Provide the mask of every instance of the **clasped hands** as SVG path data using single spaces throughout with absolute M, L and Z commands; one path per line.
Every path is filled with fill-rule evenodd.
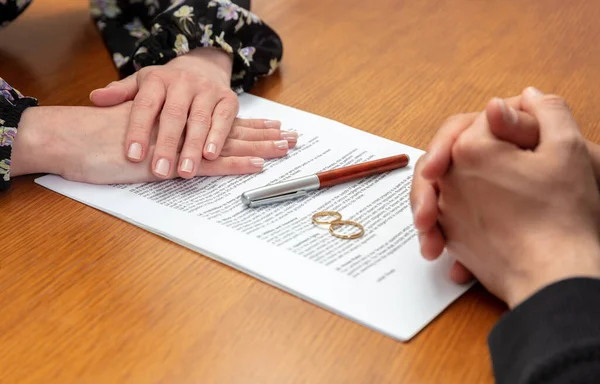
M 600 248 L 598 238 L 600 227 L 600 195 L 597 188 L 600 177 L 600 151 L 598 146 L 584 139 L 565 101 L 556 95 L 545 95 L 533 88 L 528 88 L 519 96 L 507 99 L 492 99 L 483 112 L 458 115 L 451 118 L 439 130 L 426 153 L 416 164 L 411 193 L 411 204 L 423 256 L 433 261 L 446 249 L 455 262 L 451 270 L 451 278 L 458 283 L 465 283 L 475 276 L 486 288 L 513 308 L 542 288 L 560 280 L 572 277 L 600 277 Z
M 230 88 L 232 57 L 218 48 L 198 48 L 163 65 L 143 68 L 129 77 L 92 92 L 89 97 L 96 107 L 42 107 L 28 108 L 22 117 L 13 147 L 11 176 L 34 173 L 54 173 L 71 180 L 100 184 L 144 182 L 177 177 L 189 178 L 199 175 L 227 175 L 256 173 L 262 170 L 265 159 L 284 156 L 297 142 L 298 133 L 281 131 L 281 122 L 261 119 L 237 119 L 239 105 L 237 96 Z

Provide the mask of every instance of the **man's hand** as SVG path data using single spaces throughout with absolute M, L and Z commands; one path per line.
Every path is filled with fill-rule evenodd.
M 541 288 L 554 282 L 571 277 L 600 277 L 600 243 L 598 237 L 600 226 L 600 199 L 591 159 L 584 140 L 564 100 L 556 96 L 546 96 L 529 89 L 522 98 L 522 109 L 539 121 L 539 142 L 534 150 L 527 150 L 497 138 L 491 131 L 487 119 L 478 117 L 456 140 L 451 150 L 452 165 L 443 177 L 439 177 L 439 221 L 446 237 L 448 252 L 477 277 L 485 287 L 513 308 Z
M 129 118 L 133 106 L 132 102 L 126 102 L 117 106 L 105 108 L 89 107 L 42 107 L 28 108 L 22 117 L 13 146 L 11 176 L 35 173 L 51 173 L 60 175 L 69 180 L 99 184 L 122 183 L 134 183 L 161 180 L 149 170 L 150 156 L 138 163 L 129 162 L 122 154 L 122 149 L 127 139 L 127 131 Z M 281 157 L 287 154 L 289 147 L 281 148 L 276 144 L 288 133 L 277 128 L 268 127 L 265 120 L 253 119 L 235 119 L 218 159 L 203 162 L 195 168 L 195 176 L 232 175 L 262 172 L 264 159 Z M 153 153 L 157 140 L 157 134 L 149 139 L 148 152 Z M 179 175 L 173 167 L 166 178 L 174 178 Z M 181 140 L 175 144 L 176 153 L 184 145 Z M 288 142 L 290 147 L 295 146 L 296 140 Z
M 490 131 L 503 140 L 507 140 L 522 148 L 533 148 L 537 145 L 539 138 L 539 128 L 536 120 L 530 115 L 521 111 L 521 96 L 504 100 L 495 99 L 488 103 L 485 111 L 481 113 L 472 113 L 457 115 L 447 120 L 437 133 L 429 147 L 427 154 L 420 158 L 416 164 L 411 191 L 411 204 L 414 215 L 415 225 L 418 230 L 422 253 L 425 258 L 433 260 L 439 257 L 446 245 L 443 233 L 438 223 L 440 212 L 438 206 L 438 189 L 437 180 L 445 175 L 451 165 L 451 153 L 453 145 L 461 134 L 477 120 L 482 124 L 488 124 Z M 472 279 L 472 275 L 459 263 L 455 263 L 451 271 L 451 278 L 458 283 L 465 283 Z

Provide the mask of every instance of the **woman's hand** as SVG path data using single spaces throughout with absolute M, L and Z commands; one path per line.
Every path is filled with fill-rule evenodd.
M 11 176 L 35 173 L 54 173 L 70 180 L 99 184 L 124 183 L 134 183 L 160 180 L 150 170 L 150 156 L 138 163 L 129 162 L 122 154 L 122 149 L 127 139 L 127 128 L 133 102 L 126 102 L 117 106 L 105 108 L 89 107 L 37 107 L 27 109 L 22 117 L 13 146 Z M 195 176 L 237 175 L 261 172 L 265 159 L 285 156 L 290 148 L 297 144 L 294 138 L 289 139 L 291 132 L 282 131 L 278 128 L 270 128 L 265 124 L 265 120 L 251 119 L 235 119 L 218 158 L 210 161 L 204 161 L 195 167 Z M 148 151 L 151 155 L 156 146 L 157 135 L 155 134 L 149 138 Z M 179 176 L 174 168 L 165 177 L 172 178 Z M 175 151 L 182 146 L 182 139 L 175 146 Z
M 221 153 L 238 112 L 239 106 L 237 95 L 230 89 L 232 58 L 222 50 L 215 48 L 199 48 L 170 61 L 167 65 L 146 67 L 121 81 L 111 83 L 107 87 L 93 91 L 89 97 L 96 106 L 115 106 L 125 101 L 134 100 L 128 123 L 127 134 L 124 145 L 126 155 L 132 162 L 144 162 L 149 153 L 153 153 L 151 168 L 157 178 L 169 178 L 175 171 L 180 177 L 189 178 L 195 176 L 201 168 L 203 157 L 210 160 L 216 160 Z M 154 151 L 150 147 L 150 140 L 156 119 L 159 118 L 159 132 Z M 185 140 L 179 157 L 177 160 L 177 145 L 185 134 Z M 276 122 L 265 122 L 272 128 L 279 128 Z
M 541 288 L 554 282 L 571 277 L 600 277 L 600 199 L 591 159 L 584 140 L 564 100 L 556 96 L 546 96 L 529 89 L 523 96 L 522 108 L 539 122 L 539 142 L 534 150 L 526 150 L 497 138 L 490 130 L 486 118 L 480 117 L 459 136 L 452 147 L 452 164 L 445 176 L 439 178 L 439 221 L 446 237 L 448 252 L 476 276 L 483 285 L 513 308 Z

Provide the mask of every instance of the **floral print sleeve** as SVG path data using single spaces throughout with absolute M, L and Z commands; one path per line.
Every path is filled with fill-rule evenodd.
M 249 11 L 249 1 L 213 0 L 90 0 L 91 13 L 101 33 L 121 76 L 126 76 L 145 66 L 165 64 L 172 59 L 193 49 L 203 47 L 217 47 L 231 54 L 234 60 L 231 87 L 238 93 L 249 90 L 259 77 L 272 74 L 277 68 L 282 56 L 282 44 L 278 35 L 257 16 Z
M 282 43 L 278 35 L 257 16 L 250 12 L 250 0 L 89 0 L 91 14 L 120 73 L 124 77 L 145 66 L 164 64 L 176 57 L 196 48 L 207 47 L 217 47 L 231 54 L 234 60 L 231 87 L 238 93 L 249 90 L 259 77 L 272 74 L 278 67 L 282 57 Z M 23 96 L 0 77 L 0 191 L 10 187 L 10 168 L 12 145 L 22 113 L 28 107 L 37 105 L 37 99 Z M 0 29 L 4 28 L 28 7 L 32 0 L 0 0 Z
M 10 184 L 10 171 L 12 147 L 13 139 L 16 137 L 18 124 L 24 110 L 28 107 L 37 105 L 37 100 L 29 97 L 25 97 L 17 90 L 11 87 L 4 79 L 0 78 L 0 190 L 5 190 L 9 188 Z M 5 27 L 27 8 L 32 0 L 0 0 L 0 30 Z
M 18 124 L 22 114 L 27 107 L 33 106 L 37 105 L 37 100 L 29 97 L 25 97 L 17 90 L 13 88 L 4 80 L 0 77 L 0 190 L 5 190 L 9 188 L 10 184 L 10 174 L 11 156 L 13 139 L 16 137 Z M 0 3 L 5 0 L 0 0 Z

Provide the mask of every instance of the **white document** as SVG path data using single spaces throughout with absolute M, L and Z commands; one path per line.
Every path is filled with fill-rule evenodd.
M 250 95 L 240 96 L 240 117 L 266 117 L 282 121 L 282 129 L 295 130 L 300 134 L 297 147 L 284 158 L 267 161 L 263 172 L 255 175 L 219 177 L 201 177 L 189 180 L 179 179 L 146 184 L 102 186 L 71 182 L 53 175 L 37 178 L 36 183 L 146 229 L 359 323 L 402 341 L 410 339 L 470 287 L 451 283 L 448 274 L 451 262 L 446 255 L 436 262 L 428 262 L 422 258 L 409 204 L 409 194 L 414 165 L 422 151 L 347 126 L 343 124 Z M 246 208 L 239 197 L 245 191 L 271 183 L 401 153 L 409 154 L 411 161 L 408 167 L 310 193 L 307 197 L 257 208 Z M 313 225 L 311 216 L 321 210 L 337 210 L 347 219 L 357 221 L 365 227 L 362 238 L 352 240 L 340 239 L 331 235 L 326 227 Z

